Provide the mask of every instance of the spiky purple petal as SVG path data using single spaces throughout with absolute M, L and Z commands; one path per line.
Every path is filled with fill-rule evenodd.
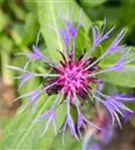
M 125 49 L 125 45 L 119 45 L 121 46 L 118 45 L 124 37 L 126 32 L 126 30 L 125 29 L 121 30 L 121 31 L 117 36 L 116 38 L 111 44 L 108 48 L 107 51 L 107 53 L 120 52 L 124 50 Z
M 124 117 L 124 121 L 125 123 L 129 121 L 132 116 L 134 115 L 134 112 L 132 112 L 125 110 L 123 113 Z
M 55 114 L 55 110 L 53 106 L 52 108 L 38 117 L 35 121 L 35 122 L 43 120 L 47 120 L 45 126 L 44 130 L 42 134 L 42 136 L 46 133 L 52 121 L 53 128 L 55 135 L 57 132 L 56 125 Z

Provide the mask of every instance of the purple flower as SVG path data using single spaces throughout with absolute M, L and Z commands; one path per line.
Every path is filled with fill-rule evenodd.
M 97 125 L 98 123 L 101 129 L 102 127 L 102 130 L 93 129 L 91 128 L 86 131 L 86 134 L 84 138 L 82 146 L 82 150 L 88 149 L 93 150 L 95 149 L 99 150 L 97 149 L 103 150 L 103 147 L 110 142 L 114 134 L 114 132 L 115 126 L 111 124 L 111 119 L 106 110 L 105 110 L 99 106 L 98 108 L 99 110 L 97 116 Z
M 57 103 L 61 95 L 59 93 L 56 97 L 54 102 L 51 108 L 46 112 L 40 115 L 35 121 L 47 120 L 48 119 L 48 121 L 46 123 L 44 131 L 42 135 L 44 135 L 48 129 L 52 121 L 54 132 L 56 135 L 57 131 L 56 125 L 55 114 L 55 106 Z M 43 91 L 45 90 L 44 88 Z M 49 89 L 49 86 L 48 87 Z
M 123 111 L 128 111 L 129 113 L 133 113 L 133 111 L 126 106 L 123 102 L 124 102 L 128 101 L 126 102 L 134 101 L 135 99 L 133 98 L 124 97 L 123 95 L 121 96 L 122 95 L 116 96 L 112 96 L 104 94 L 98 91 L 95 92 L 97 93 L 93 95 L 97 101 L 102 103 L 106 108 L 110 114 L 112 118 L 112 121 L 113 125 L 116 119 L 118 123 L 121 128 L 121 123 L 118 115 L 121 115 L 123 118 L 126 117 L 123 113 Z
M 22 95 L 19 97 L 15 99 L 14 100 L 14 101 L 24 98 L 31 97 L 29 100 L 30 103 L 34 102 L 38 97 L 42 91 L 40 90 L 35 90 L 33 91 L 32 91 Z
M 66 121 L 65 121 L 63 129 L 62 128 L 63 136 L 64 136 L 66 128 L 69 127 L 72 137 L 73 136 L 78 140 L 77 132 L 76 131 L 74 122 L 72 117 L 71 114 L 68 114 L 66 118 Z
M 78 117 L 77 126 L 77 130 L 80 136 L 81 137 L 82 137 L 81 130 L 81 128 L 84 128 L 86 131 L 86 124 L 90 125 L 91 126 L 92 126 L 98 130 L 101 130 L 101 128 L 100 128 L 93 123 L 88 120 L 81 112 L 77 101 L 78 101 L 76 98 L 76 106 Z
M 123 113 L 124 117 L 124 121 L 125 123 L 129 121 L 132 116 L 134 115 L 134 112 L 132 112 L 125 110 Z
M 44 58 L 43 54 L 41 52 L 38 47 L 37 48 L 34 44 L 33 47 L 33 53 L 29 53 L 28 57 L 31 59 L 35 59 L 36 60 Z
M 38 60 L 43 60 L 41 61 L 45 62 L 51 66 L 51 67 L 54 66 L 58 65 L 59 64 L 53 61 L 49 58 L 43 55 L 38 47 L 39 38 L 40 34 L 40 32 L 38 32 L 36 42 L 36 44 L 33 44 L 32 48 L 32 52 L 22 52 L 15 54 L 18 55 L 26 55 L 28 59 L 28 60 L 25 65 L 24 67 L 24 71 L 25 70 L 31 61 Z
M 18 79 L 22 81 L 21 82 L 18 89 L 19 91 L 23 85 L 30 79 L 35 75 L 31 72 L 24 70 L 24 69 L 13 66 L 7 66 L 8 68 L 18 71 L 23 72 L 23 74 L 22 75 L 13 77 L 14 79 Z
M 6 66 L 9 68 L 14 70 L 19 71 L 23 73 L 22 75 L 13 77 L 14 79 L 18 79 L 22 81 L 21 82 L 18 89 L 19 91 L 23 85 L 30 79 L 33 77 L 54 77 L 52 76 L 57 77 L 57 75 L 55 74 L 51 75 L 53 74 L 39 74 L 28 71 L 23 68 L 21 68 L 13 66 Z
M 120 58 L 121 59 L 117 61 L 116 64 L 114 64 L 111 68 L 110 66 L 110 70 L 116 70 L 120 71 L 124 70 L 124 67 L 129 63 L 135 60 L 134 59 L 134 58 L 127 61 L 125 60 L 128 58 L 126 58 L 129 54 L 131 50 L 130 48 L 129 50 L 125 52 L 125 54 Z
M 131 55 L 130 54 L 131 48 L 130 48 L 126 51 L 122 51 L 125 52 L 117 62 L 111 66 L 105 69 L 103 69 L 99 71 L 94 72 L 89 75 L 89 77 L 95 76 L 106 72 L 116 71 L 120 72 L 118 71 L 124 71 L 122 72 L 127 71 L 131 71 L 126 69 L 125 70 L 126 65 L 134 61 L 135 61 L 135 58 L 134 57 L 127 60 L 127 57 Z M 86 68 L 88 69 L 92 67 L 104 57 L 108 54 L 105 52 L 104 54 L 91 64 Z
M 102 126 L 102 131 L 100 131 L 99 136 L 99 141 L 101 141 L 104 145 L 108 144 L 111 140 L 113 136 L 114 132 L 113 134 L 114 130 L 113 132 L 114 128 L 114 125 L 113 127 L 110 120 L 108 123 L 104 124 L 103 128 Z
M 30 79 L 34 76 L 33 75 L 31 72 L 27 72 L 23 74 L 23 75 L 15 77 L 17 79 L 18 79 L 22 80 L 18 89 L 19 91 L 23 85 Z
M 85 132 L 87 133 L 84 139 L 83 144 L 82 150 L 87 150 L 85 149 L 90 150 L 103 150 L 103 147 L 110 142 L 113 136 L 114 132 L 114 128 L 111 124 L 110 122 L 108 123 L 106 123 L 102 125 L 102 131 L 98 132 L 95 134 L 90 134 L 89 132 Z
M 100 30 L 97 26 L 93 26 L 92 28 L 93 42 L 92 46 L 89 53 L 88 52 L 88 57 L 89 57 L 98 45 L 109 38 L 110 33 L 114 30 L 115 26 L 111 28 L 108 32 L 105 33 L 106 23 L 106 19 L 105 19 L 102 25 L 102 29 L 101 33 Z
M 22 113 L 28 106 L 32 104 L 36 104 L 36 102 L 40 95 L 42 91 L 40 90 L 36 90 L 32 91 L 28 93 L 24 94 L 17 98 L 13 100 L 14 102 L 23 98 L 28 98 L 29 96 L 29 99 L 27 103 L 21 107 L 19 113 Z
M 91 144 L 88 148 L 87 150 L 101 150 L 101 146 L 98 144 Z
M 62 18 L 65 24 L 65 29 L 69 35 L 70 36 L 72 37 L 72 40 L 74 40 L 80 27 L 82 26 L 82 24 L 80 20 L 80 15 L 79 18 L 79 22 L 77 26 L 76 27 L 73 21 L 73 16 L 71 16 L 69 21 L 68 22 L 64 16 L 62 17 L 64 18 Z
M 36 45 L 33 45 L 32 48 L 33 51 L 31 52 L 22 52 L 15 54 L 18 55 L 26 55 L 29 60 L 37 60 L 45 58 L 44 57 L 44 56 Z
M 104 20 L 102 27 L 103 25 L 102 29 L 103 28 L 101 32 L 100 31 L 98 27 L 96 26 L 92 27 L 93 41 L 93 46 L 94 48 L 98 45 L 105 40 L 109 38 L 109 34 L 114 30 L 115 26 L 110 29 L 107 33 L 103 33 L 105 32 L 106 24 L 106 20 Z
M 68 47 L 70 39 L 68 33 L 65 29 L 61 28 L 63 29 L 59 29 L 60 34 L 62 38 L 63 39 L 67 49 L 68 49 Z
M 33 91 L 23 95 L 16 99 L 16 100 L 27 97 L 30 97 L 28 104 L 25 105 L 25 109 L 29 104 L 32 104 L 36 102 L 41 93 L 45 93 L 45 92 L 49 95 L 58 95 L 52 106 L 49 111 L 45 112 L 39 116 L 38 120 L 44 119 L 48 120 L 45 127 L 45 133 L 49 127 L 49 126 L 52 121 L 54 128 L 54 132 L 56 132 L 55 117 L 55 112 L 57 103 L 61 95 L 63 99 L 62 99 L 61 105 L 64 101 L 67 105 L 67 111 L 65 120 L 64 125 L 62 130 L 63 136 L 68 128 L 72 135 L 78 140 L 82 135 L 81 131 L 89 127 L 93 128 L 98 131 L 103 130 L 100 128 L 104 128 L 104 126 L 100 127 L 94 124 L 91 120 L 86 118 L 82 111 L 81 107 L 81 103 L 85 102 L 85 99 L 89 99 L 90 96 L 95 103 L 101 103 L 105 106 L 112 118 L 113 123 L 117 121 L 121 126 L 120 121 L 119 115 L 124 117 L 123 111 L 128 111 L 132 113 L 133 111 L 128 108 L 124 103 L 126 101 L 133 101 L 133 99 L 119 95 L 116 96 L 104 94 L 100 91 L 98 91 L 98 87 L 102 84 L 103 86 L 104 82 L 97 75 L 105 72 L 116 71 L 123 71 L 127 64 L 133 61 L 135 58 L 127 59 L 130 54 L 131 49 L 125 52 L 125 46 L 119 45 L 125 34 L 125 30 L 123 29 L 105 52 L 98 58 L 93 57 L 92 53 L 100 43 L 108 39 L 111 33 L 114 29 L 114 27 L 105 33 L 106 21 L 104 21 L 102 31 L 97 27 L 92 27 L 93 35 L 93 44 L 91 49 L 88 53 L 84 52 L 78 57 L 76 57 L 75 48 L 75 41 L 79 30 L 82 24 L 80 20 L 76 26 L 71 18 L 70 22 L 69 20 L 64 20 L 65 26 L 58 29 L 61 37 L 64 41 L 66 48 L 62 53 L 60 50 L 61 57 L 60 61 L 53 60 L 43 55 L 38 47 L 37 42 L 33 47 L 33 52 L 23 53 L 21 54 L 25 54 L 29 60 L 28 61 L 23 69 L 18 67 L 10 66 L 9 68 L 19 71 L 23 74 L 17 77 L 17 78 L 21 80 L 20 88 L 27 81 L 33 77 L 41 77 L 45 78 L 42 88 Z M 28 64 L 32 60 L 37 60 L 42 61 L 48 64 L 49 70 L 48 69 L 49 74 L 43 73 L 41 74 L 32 72 L 26 69 Z M 98 63 L 105 57 L 111 53 L 116 52 L 122 52 L 123 56 L 109 68 L 101 68 Z M 76 109 L 77 115 L 77 121 L 74 120 L 70 111 L 72 106 Z M 102 133 L 108 137 L 111 135 L 107 136 L 106 129 Z M 91 106 L 91 101 L 87 104 Z
M 54 132 L 56 135 L 57 131 L 56 126 L 55 115 L 55 111 L 53 107 L 51 109 L 43 114 L 39 117 L 38 118 L 36 121 L 40 121 L 45 119 L 49 119 L 48 120 L 46 123 L 46 125 L 44 131 L 42 135 L 44 135 L 48 129 L 52 121 Z
M 125 49 L 125 45 L 118 45 L 124 37 L 126 33 L 126 30 L 124 29 L 123 28 L 119 34 L 118 34 L 116 38 L 111 44 L 108 48 L 107 51 L 107 53 L 120 52 L 124 50 Z
M 67 54 L 69 57 L 73 57 L 71 56 L 74 55 L 75 51 L 74 53 L 75 47 L 75 42 L 78 31 L 82 25 L 81 21 L 80 20 L 77 26 L 75 26 L 71 15 L 70 21 L 67 21 L 65 17 L 62 18 L 65 24 L 65 26 L 66 27 L 62 28 L 59 29 L 60 33 L 61 36 L 65 43 Z M 71 42 L 71 48 L 69 47 L 70 45 Z M 68 50 L 71 49 L 71 51 Z
M 78 141 L 78 138 L 75 126 L 73 119 L 70 113 L 70 93 L 67 98 L 67 114 L 63 129 L 61 130 L 63 134 L 63 136 L 64 136 L 66 128 L 69 127 L 72 137 L 73 135 Z

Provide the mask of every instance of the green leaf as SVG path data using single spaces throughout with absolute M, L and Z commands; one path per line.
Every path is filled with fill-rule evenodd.
M 4 30 L 5 27 L 6 29 L 6 27 L 10 21 L 10 20 L 7 14 L 1 11 L 3 10 L 0 10 L 0 11 L 0 32 Z
M 38 32 L 38 24 L 37 17 L 34 17 L 36 16 L 31 13 L 28 13 L 25 19 L 25 23 L 23 35 L 23 44 L 27 44 L 26 45 L 34 43 L 35 40 Z
M 80 10 L 79 6 L 74 2 L 76 1 L 69 1 L 71 0 L 64 1 L 54 0 L 56 1 L 49 0 L 51 1 L 46 0 L 42 2 L 41 1 L 37 1 L 38 7 L 39 16 L 39 20 L 41 28 L 41 31 L 45 40 L 46 44 L 48 48 L 50 57 L 57 59 L 60 57 L 58 53 L 56 53 L 56 49 L 64 51 L 64 47 L 63 42 L 59 35 L 58 30 L 63 23 L 62 18 L 63 15 L 67 17 L 65 18 L 70 18 L 72 14 L 71 15 L 72 10 L 74 11 L 73 16 L 73 21 L 78 23 L 79 13 L 80 15 Z M 87 16 L 86 16 L 83 11 L 82 14 L 81 20 L 84 24 L 84 28 L 87 33 L 88 33 L 88 30 L 91 25 L 91 22 Z
M 15 15 L 18 19 L 23 20 L 25 17 L 26 13 L 23 8 L 19 7 L 14 1 L 12 1 L 9 6 Z
M 54 95 L 50 96 L 47 96 L 44 92 L 39 99 L 37 101 L 37 105 L 35 108 L 31 105 L 25 110 L 21 113 L 21 108 L 19 108 L 17 115 L 12 118 L 7 124 L 4 130 L 3 138 L 0 144 L 0 149 L 37 149 L 41 148 L 41 149 L 50 147 L 50 143 L 51 143 L 54 137 L 54 134 L 52 128 L 52 124 L 49 128 L 46 134 L 42 137 L 41 136 L 44 130 L 46 120 L 44 120 L 40 122 L 33 122 L 33 120 L 37 119 L 41 114 L 45 112 L 51 107 L 53 102 L 54 102 L 55 97 Z M 65 106 L 64 104 L 57 107 L 56 112 L 56 119 L 57 131 L 61 127 L 64 121 L 65 117 Z M 40 78 L 38 81 L 37 78 L 34 78 L 30 80 L 29 79 L 28 83 L 23 86 L 20 95 L 29 91 L 31 91 L 35 89 L 40 86 L 41 83 Z M 22 107 L 23 106 L 28 102 L 28 99 L 23 99 Z M 32 72 L 36 69 L 31 66 Z
M 106 0 L 80 0 L 81 4 L 85 7 L 93 7 L 98 6 L 106 2 Z
M 51 104 L 54 100 L 54 96 L 48 97 L 44 95 L 42 95 L 40 99 L 38 101 L 38 105 L 39 105 L 35 113 L 30 109 L 30 105 L 24 112 L 20 114 L 15 116 L 7 126 L 6 125 L 4 137 L 0 145 L 1 145 L 0 148 L 7 149 L 31 149 L 48 148 L 54 137 L 54 134 L 52 129 L 54 127 L 51 125 L 48 130 L 43 137 L 41 136 L 43 132 L 45 124 L 45 120 L 38 122 L 34 122 L 34 120 L 38 118 L 41 114 L 47 111 L 51 106 Z M 56 112 L 57 124 L 57 128 L 58 130 L 61 126 L 64 120 L 65 116 L 64 109 L 65 111 L 65 107 L 63 104 L 62 106 L 58 108 Z
M 58 150 L 56 149 L 65 150 L 69 149 L 72 150 L 76 150 L 74 149 L 78 150 L 82 148 L 81 147 L 82 141 L 80 141 L 78 142 L 71 134 L 69 130 L 65 133 L 64 139 L 63 138 L 62 140 L 63 136 L 62 138 L 61 135 L 57 135 L 53 140 L 50 146 L 50 149 L 55 149 Z M 63 141 L 64 140 L 64 144 Z
M 135 87 L 135 69 L 134 71 L 130 71 L 126 72 L 125 71 L 119 72 L 111 72 L 105 73 L 101 75 L 100 74 L 100 78 L 107 82 L 109 82 L 113 84 L 121 86 L 128 87 L 132 88 Z M 128 65 L 127 67 L 129 68 Z
M 35 2 L 35 0 L 28 0 L 30 1 L 26 0 L 23 0 L 23 3 L 26 9 L 33 13 L 33 15 L 37 15 L 37 11 L 34 10 L 37 10 L 37 6 Z

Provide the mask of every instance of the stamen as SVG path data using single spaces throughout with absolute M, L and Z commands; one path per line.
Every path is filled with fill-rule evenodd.
M 34 76 L 39 77 L 59 77 L 61 75 L 57 74 L 43 74 L 33 73 Z
M 58 83 L 58 81 L 55 82 L 43 88 L 42 91 L 46 91 L 47 90 Z
M 9 67 L 7 68 L 12 69 L 18 71 L 24 72 L 24 69 L 14 66 L 6 65 L 6 67 Z
M 40 35 L 41 34 L 40 31 L 37 33 L 36 46 L 37 48 L 38 46 Z
M 88 132 L 84 138 L 82 146 L 82 150 L 87 150 L 89 148 L 87 147 L 89 142 L 90 141 L 93 134 L 94 134 L 95 130 L 90 130 L 92 131 L 88 131 Z
M 115 71 L 109 68 L 108 69 L 102 70 L 101 71 L 89 74 L 87 77 L 91 77 L 97 75 L 108 72 L 113 71 Z
M 52 118 L 50 117 L 45 126 L 45 128 L 41 136 L 42 137 L 43 137 L 47 130 L 51 122 Z
M 109 109 L 109 107 L 107 103 L 104 102 L 106 101 L 104 101 L 98 97 L 97 96 L 96 97 L 94 93 L 93 96 L 93 97 L 100 102 L 106 107 L 110 114 L 111 116 L 113 126 L 115 122 L 115 119 L 111 109 Z
M 104 23 L 103 31 L 100 33 L 98 28 L 97 27 L 93 27 L 92 29 L 93 35 L 93 45 L 88 54 L 85 58 L 86 58 L 90 57 L 97 46 L 99 44 L 104 41 L 104 40 L 108 38 L 109 34 L 114 30 L 115 26 L 110 29 L 107 33 L 103 35 L 105 29 L 104 29 L 106 25 L 106 23 Z
M 85 69 L 87 70 L 92 67 L 96 64 L 98 63 L 96 62 L 98 62 L 102 59 L 108 54 L 106 52 L 102 55 L 91 64 L 86 68 Z
M 31 60 L 28 60 L 25 65 L 24 68 L 24 70 L 26 70 Z

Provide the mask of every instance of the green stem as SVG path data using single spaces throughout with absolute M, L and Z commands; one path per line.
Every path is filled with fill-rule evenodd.
M 10 57 L 9 53 L 3 50 L 1 52 L 1 62 L 2 74 L 2 78 L 3 84 L 8 85 L 13 85 L 14 81 L 15 80 L 11 79 L 12 73 L 11 75 L 11 70 L 10 70 L 5 66 L 9 64 L 10 64 Z

